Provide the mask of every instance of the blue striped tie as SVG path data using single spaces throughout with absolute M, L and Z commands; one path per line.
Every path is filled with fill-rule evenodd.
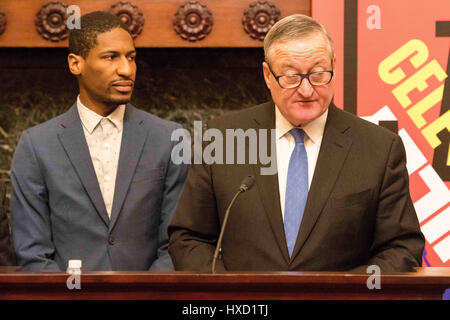
M 291 258 L 296 241 L 306 202 L 308 193 L 308 163 L 306 151 L 304 144 L 304 131 L 299 128 L 293 128 L 288 132 L 294 137 L 296 145 L 291 155 L 288 168 L 286 189 L 284 219 L 284 226 L 289 255 Z

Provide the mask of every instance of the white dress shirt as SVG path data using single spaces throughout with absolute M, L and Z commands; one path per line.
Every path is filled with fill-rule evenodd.
M 277 164 L 279 188 L 281 209 L 283 218 L 284 220 L 284 214 L 286 187 L 288 170 L 290 157 L 295 147 L 295 141 L 293 136 L 289 132 L 294 126 L 282 115 L 277 106 L 275 108 L 275 118 L 276 140 Z M 321 116 L 302 127 L 305 133 L 305 139 L 304 143 L 307 155 L 308 163 L 308 189 L 311 185 L 313 176 L 320 148 L 328 113 L 328 108 Z
M 83 105 L 78 95 L 77 106 L 86 139 L 97 178 L 101 191 L 108 215 L 110 218 L 113 203 L 114 193 L 123 129 L 123 121 L 126 105 L 121 105 L 106 117 L 101 116 Z

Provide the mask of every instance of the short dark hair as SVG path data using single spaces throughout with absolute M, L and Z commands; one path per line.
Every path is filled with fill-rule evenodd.
M 86 58 L 88 55 L 90 50 L 98 44 L 97 39 L 98 34 L 108 32 L 116 28 L 121 28 L 127 31 L 131 35 L 127 25 L 118 17 L 109 13 L 100 11 L 96 11 L 84 15 L 80 17 L 80 29 L 75 28 L 69 31 L 69 52 Z

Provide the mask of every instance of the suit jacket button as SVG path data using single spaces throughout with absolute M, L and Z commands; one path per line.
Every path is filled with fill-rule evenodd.
M 113 236 L 109 236 L 108 241 L 108 242 L 110 245 L 114 245 L 115 241 L 115 238 Z

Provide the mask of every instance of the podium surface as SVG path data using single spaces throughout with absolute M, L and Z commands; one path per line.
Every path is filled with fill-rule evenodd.
M 450 287 L 450 268 L 418 268 L 416 272 L 383 274 L 379 278 L 380 289 L 369 289 L 368 282 L 373 286 L 376 282 L 372 274 L 339 272 L 264 272 L 220 273 L 216 274 L 183 272 L 157 273 L 151 272 L 83 272 L 80 279 L 80 289 L 68 289 L 67 282 L 70 275 L 63 273 L 26 273 L 15 267 L 0 267 L 0 299 L 53 299 L 64 300 L 68 299 L 133 300 L 147 299 L 152 300 L 279 300 L 336 299 L 340 300 L 357 299 L 430 299 L 441 300 L 445 290 Z

